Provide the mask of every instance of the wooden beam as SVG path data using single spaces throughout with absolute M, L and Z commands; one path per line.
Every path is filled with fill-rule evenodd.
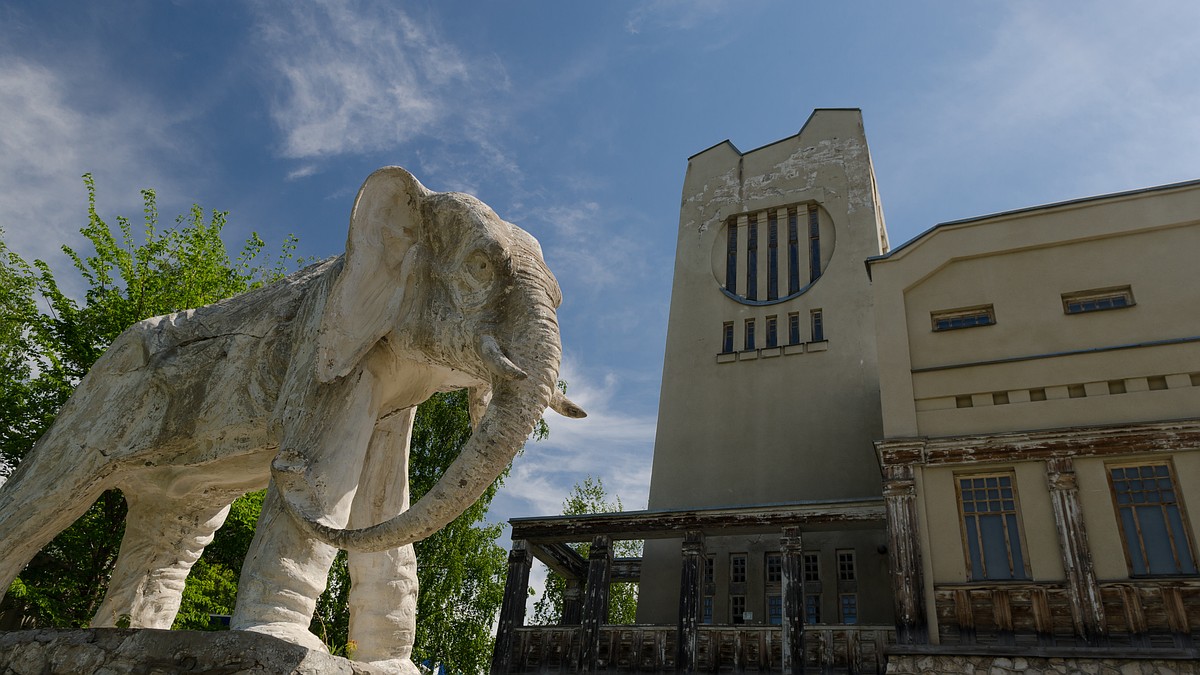
M 494 648 L 491 669 L 492 675 L 501 675 L 513 671 L 513 647 L 515 631 L 523 626 L 529 587 L 528 581 L 532 558 L 529 554 L 527 542 L 514 539 L 508 561 L 508 570 Z
M 587 582 L 581 620 L 583 630 L 581 642 L 579 671 L 587 673 L 593 673 L 599 671 L 599 655 L 601 626 L 608 622 L 609 597 L 612 556 L 611 540 L 605 535 L 598 535 L 593 538 L 589 553 Z
M 924 586 L 924 570 L 921 559 L 919 536 L 915 536 L 919 529 L 913 464 L 884 465 L 884 496 L 887 509 L 889 566 L 892 583 L 898 644 L 928 644 L 928 632 Z
M 796 502 L 770 505 L 729 508 L 704 508 L 681 510 L 651 510 L 614 513 L 510 519 L 513 539 L 524 539 L 541 544 L 555 542 L 584 542 L 599 534 L 607 535 L 613 540 L 678 539 L 683 531 L 699 531 L 708 536 L 765 534 L 778 533 L 782 527 L 798 526 L 807 531 L 840 531 L 856 529 L 882 529 L 886 523 L 883 499 L 863 499 Z
M 804 673 L 806 664 L 804 626 L 805 612 L 803 578 L 801 533 L 797 527 L 784 528 L 780 543 L 782 559 L 782 599 L 783 603 L 782 644 L 782 669 L 784 673 Z
M 682 546 L 681 573 L 677 635 L 676 671 L 690 673 L 696 671 L 698 654 L 698 627 L 701 620 L 701 570 L 705 551 L 704 536 L 700 531 L 687 531 Z

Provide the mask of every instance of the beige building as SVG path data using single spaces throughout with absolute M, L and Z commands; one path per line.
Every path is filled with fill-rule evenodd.
M 1189 646 L 1200 629 L 1200 577 L 1197 573 L 1200 505 L 1200 289 L 1193 272 L 1200 246 L 1200 181 L 1062 203 L 942 224 L 870 263 L 875 304 L 884 436 L 877 446 L 884 474 L 897 577 L 897 611 L 902 637 L 945 644 L 981 642 L 1147 646 Z
M 871 292 L 864 261 L 887 250 L 887 237 L 859 110 L 816 110 L 797 135 L 743 154 L 727 140 L 690 158 L 684 184 L 649 502 L 650 510 L 878 498 L 882 487 L 871 443 L 882 435 Z M 891 603 L 883 527 L 872 531 L 802 533 L 807 580 L 804 602 L 808 623 L 891 623 Z M 704 538 L 703 623 L 765 625 L 781 623 L 780 534 Z M 638 622 L 673 623 L 679 611 L 680 540 L 646 542 Z
M 727 141 L 691 157 L 684 183 L 649 506 L 647 511 L 517 519 L 493 672 L 547 672 L 602 669 L 801 672 L 807 667 L 856 672 L 960 672 L 994 667 L 1052 673 L 1112 666 L 1126 672 L 1195 672 L 1200 646 L 1200 291 L 1192 269 L 1200 251 L 1200 180 L 945 223 L 890 251 L 859 110 L 816 110 L 797 135 L 743 154 Z M 523 626 L 529 568 L 535 557 L 566 579 L 562 620 L 555 626 Z M 608 587 L 615 582 L 639 583 L 638 626 L 607 625 Z M 644 538 L 642 559 L 613 559 L 610 543 Z M 569 545 L 591 542 L 586 560 Z

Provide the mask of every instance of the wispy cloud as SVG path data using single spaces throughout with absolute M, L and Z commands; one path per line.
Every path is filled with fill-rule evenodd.
M 1103 9 L 1089 5 L 1024 2 L 1009 4 L 991 32 L 980 36 L 976 52 L 958 54 L 942 66 L 932 87 L 911 97 L 910 120 L 903 133 L 905 161 L 894 160 L 898 153 L 877 153 L 906 166 L 889 179 L 889 194 L 927 204 L 939 190 L 964 190 L 965 184 L 987 188 L 968 190 L 981 212 L 1192 178 L 1200 174 L 1200 131 L 1195 111 L 1200 108 L 1200 83 L 1195 72 L 1200 50 L 1193 26 L 1200 22 L 1200 5 L 1190 2 L 1169 2 L 1141 5 L 1102 3 Z M 1014 203 L 1004 196 L 1015 190 L 1029 195 L 1027 201 Z M 953 213 L 945 218 L 970 216 L 976 213 Z
M 727 0 L 654 0 L 639 5 L 629 13 L 626 19 L 626 31 L 633 33 L 638 33 L 647 28 L 653 28 L 671 30 L 690 30 L 727 12 L 745 10 L 744 3 L 734 3 Z
M 141 210 L 137 189 L 152 186 L 166 191 L 173 188 L 158 158 L 187 156 L 187 147 L 170 133 L 171 119 L 154 101 L 112 82 L 109 96 L 102 101 L 75 99 L 79 77 L 97 78 L 95 71 L 73 73 L 56 70 L 26 58 L 0 55 L 0 160 L 0 224 L 11 247 L 27 257 L 56 258 L 60 244 L 79 240 L 78 230 L 84 219 L 85 195 L 79 175 L 88 170 L 98 172 L 101 208 L 108 211 L 115 202 L 122 213 Z
M 493 59 L 471 57 L 446 37 L 435 23 L 416 16 L 397 5 L 316 1 L 312 3 L 262 6 L 258 14 L 263 39 L 263 54 L 279 85 L 270 112 L 283 137 L 280 151 L 286 157 L 310 160 L 344 154 L 393 150 L 410 141 L 426 137 L 453 142 L 463 139 L 476 144 L 475 152 L 494 164 L 511 164 L 506 154 L 487 139 L 493 137 L 489 106 L 480 103 L 507 85 L 503 70 Z M 430 164 L 441 158 L 429 157 Z

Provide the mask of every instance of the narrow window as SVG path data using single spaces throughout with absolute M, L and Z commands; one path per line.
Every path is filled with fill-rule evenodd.
M 1163 575 L 1196 574 L 1197 568 L 1188 536 L 1188 526 L 1177 497 L 1178 493 L 1170 463 L 1155 463 L 1136 466 L 1109 467 L 1110 481 L 1127 558 L 1132 575 Z
M 713 558 L 705 558 L 704 561 L 703 582 L 706 584 L 711 584 L 715 583 L 715 562 Z
M 803 554 L 802 562 L 804 582 L 819 582 L 821 578 L 820 576 L 819 553 L 815 552 Z
M 745 297 L 750 300 L 758 300 L 757 277 L 758 241 L 758 229 L 757 216 L 753 215 L 748 218 L 747 255 L 746 284 Z
M 853 593 L 848 593 L 839 595 L 840 605 L 840 615 L 841 623 L 847 625 L 853 625 L 858 623 L 857 600 L 857 595 Z
M 1075 292 L 1061 295 L 1065 314 L 1075 314 L 1123 308 L 1135 305 L 1130 286 Z
M 1022 549 L 1017 512 L 1016 492 L 1012 474 L 960 477 L 957 486 L 967 554 L 968 570 L 971 580 L 1028 579 Z
M 782 625 L 783 615 L 783 604 L 781 595 L 767 595 L 768 625 Z
M 793 312 L 788 315 L 789 327 L 789 344 L 795 345 L 801 343 L 800 332 L 800 317 L 798 312 Z
M 974 307 L 931 312 L 932 330 L 937 332 L 981 326 L 994 325 L 995 321 L 994 307 L 990 304 Z
M 774 300 L 778 298 L 778 226 L 776 213 L 773 209 L 768 216 L 768 269 L 767 296 L 768 300 Z
M 723 326 L 722 349 L 722 353 L 730 353 L 734 351 L 734 326 L 733 322 L 725 322 Z
M 856 571 L 855 552 L 852 550 L 838 550 L 837 552 L 839 581 L 856 581 Z
M 746 602 L 746 596 L 736 595 L 730 597 L 731 624 L 745 624 Z
M 730 583 L 744 583 L 746 580 L 747 559 L 745 554 L 732 554 L 730 558 Z
M 825 336 L 823 326 L 823 319 L 822 310 L 813 310 L 810 312 L 811 334 L 811 340 L 814 342 L 820 342 L 825 340 Z
M 776 584 L 782 582 L 782 555 L 779 553 L 767 553 L 765 559 L 765 579 L 768 584 Z
M 816 281 L 821 275 L 820 229 L 818 210 L 815 205 L 811 205 L 808 210 L 809 226 L 810 270 L 810 283 Z
M 745 330 L 745 336 L 744 349 L 747 351 L 752 351 L 756 349 L 755 344 L 755 326 L 754 319 L 746 319 L 744 324 Z
M 800 286 L 798 235 L 798 217 L 796 208 L 792 207 L 787 209 L 788 223 L 788 266 L 789 272 L 788 295 L 798 293 Z
M 730 218 L 728 222 L 726 276 L 726 289 L 731 293 L 736 293 L 737 259 L 737 225 L 736 218 Z
M 767 331 L 766 338 L 766 347 L 775 347 L 778 345 L 777 332 L 777 316 L 768 316 L 766 326 Z
M 817 624 L 821 622 L 820 603 L 820 594 L 809 594 L 805 596 L 805 623 L 810 624 Z
M 713 596 L 703 596 L 703 613 L 701 622 L 704 624 L 713 624 Z

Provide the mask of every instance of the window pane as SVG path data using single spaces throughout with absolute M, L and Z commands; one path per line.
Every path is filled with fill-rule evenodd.
M 979 516 L 979 523 L 982 536 L 987 579 L 1009 579 L 1013 578 L 1008 559 L 1007 543 L 1002 516 L 989 514 Z

